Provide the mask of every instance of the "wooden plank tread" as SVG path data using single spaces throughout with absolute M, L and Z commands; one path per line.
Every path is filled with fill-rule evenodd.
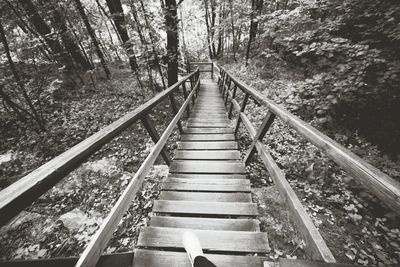
M 260 230 L 259 225 L 259 221 L 254 219 L 228 219 L 204 218 L 182 217 L 153 216 L 150 221 L 150 226 L 155 227 L 183 228 L 190 229 L 209 230 L 232 231 L 245 231 L 256 232 Z
M 191 230 L 198 238 L 204 251 L 248 252 L 249 253 L 268 253 L 270 250 L 266 233 L 256 232 L 234 231 L 202 230 Z M 137 246 L 140 247 L 168 248 L 183 249 L 182 236 L 187 229 L 179 228 L 155 227 L 144 227 L 141 231 L 138 240 Z
M 194 159 L 201 160 L 239 160 L 241 159 L 240 155 L 240 152 L 236 150 L 216 150 L 212 151 L 206 150 L 177 150 L 175 153 L 174 159 L 184 159 L 189 160 L 191 159 L 196 160 Z
M 159 200 L 180 200 L 187 201 L 218 202 L 250 202 L 252 201 L 250 193 L 226 193 L 194 192 L 169 191 L 161 191 L 159 198 Z
M 178 161 L 174 161 L 171 163 L 170 170 L 171 173 L 230 173 L 245 174 L 246 172 L 244 164 L 242 162 L 226 161 L 197 161 L 188 160 L 184 161 L 180 160 Z
M 250 216 L 257 216 L 258 214 L 257 205 L 253 203 L 245 203 L 223 202 L 212 202 L 190 201 L 184 201 L 162 200 L 154 200 L 153 212 L 176 214 L 196 214 L 211 215 Z
M 144 267 L 142 266 L 151 267 L 191 267 L 189 259 L 186 253 L 184 252 L 159 251 L 153 250 L 135 249 L 134 256 L 133 267 Z M 220 267 L 229 267 L 233 266 L 238 267 L 263 267 L 263 262 L 267 260 L 267 257 L 253 256 L 239 256 L 215 254 L 205 254 L 207 258 L 217 266 Z
M 233 141 L 236 139 L 235 138 L 233 134 L 184 134 L 181 136 L 181 140 L 184 141 Z

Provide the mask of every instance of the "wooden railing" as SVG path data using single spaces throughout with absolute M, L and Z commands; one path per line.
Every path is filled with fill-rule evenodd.
M 212 62 L 191 62 L 187 64 L 189 70 L 193 68 L 199 68 L 200 73 L 210 73 L 212 80 L 214 77 L 214 63 Z M 209 68 L 208 69 L 205 67 L 209 66 Z
M 335 260 L 318 231 L 315 227 L 298 198 L 269 152 L 262 143 L 263 138 L 276 117 L 280 118 L 282 122 L 294 129 L 298 134 L 306 139 L 313 144 L 346 171 L 360 182 L 372 193 L 380 199 L 390 208 L 400 215 L 400 184 L 382 172 L 366 162 L 336 142 L 319 131 L 295 116 L 260 93 L 233 76 L 223 68 L 214 64 L 214 68 L 218 74 L 218 83 L 226 105 L 230 104 L 229 108 L 229 117 L 231 117 L 233 109 L 238 115 L 236 122 L 235 135 L 237 134 L 240 123 L 243 123 L 253 141 L 245 156 L 245 164 L 249 163 L 255 151 L 257 151 L 272 178 L 289 207 L 298 228 L 305 239 L 308 252 L 313 259 L 320 260 L 327 262 L 334 262 Z M 258 130 L 255 129 L 244 112 L 249 98 L 251 98 L 260 104 L 266 106 L 268 110 Z M 240 105 L 235 98 L 238 89 L 244 93 L 244 97 L 243 101 Z
M 184 110 L 189 112 L 189 108 L 190 101 L 194 102 L 195 94 L 199 87 L 199 72 L 197 68 L 194 72 L 184 77 L 179 81 L 134 110 L 130 112 L 121 118 L 73 147 L 40 167 L 4 189 L 0 193 L 0 227 L 7 222 L 72 171 L 103 146 L 109 142 L 136 121 L 141 120 L 156 145 L 135 176 L 123 194 L 125 204 L 128 205 L 129 199 L 134 198 L 143 178 L 159 153 L 169 165 L 170 159 L 168 153 L 164 148 L 165 143 L 175 125 L 178 125 L 180 132 L 182 129 L 180 119 Z M 160 138 L 148 115 L 155 106 L 168 97 L 171 103 L 172 110 L 176 115 L 161 137 Z M 181 87 L 185 101 L 178 111 L 174 95 L 178 92 Z M 117 220 L 123 212 L 111 218 Z M 186 82 L 190 83 L 190 90 L 187 90 Z M 117 208 L 118 212 L 124 209 Z M 112 228 L 107 224 L 108 230 Z M 114 221 L 113 227 L 118 221 Z M 121 201 L 116 204 L 122 204 Z M 130 194 L 126 194 L 127 190 Z

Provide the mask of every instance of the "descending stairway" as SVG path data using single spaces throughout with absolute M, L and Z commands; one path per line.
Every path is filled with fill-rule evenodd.
M 257 207 L 252 201 L 250 183 L 245 174 L 245 167 L 242 162 L 224 106 L 217 84 L 211 80 L 202 80 L 198 98 L 190 117 L 170 168 L 170 174 L 163 183 L 159 200 L 155 201 L 153 211 L 156 215 L 151 218 L 149 226 L 142 229 L 140 233 L 136 250 L 134 254 L 134 266 L 159 267 L 190 266 L 189 260 L 183 248 L 182 239 L 182 234 L 189 229 L 197 235 L 204 250 L 209 255 L 209 259 L 219 266 L 262 266 L 266 258 L 253 255 L 270 252 L 266 233 L 260 232 Z

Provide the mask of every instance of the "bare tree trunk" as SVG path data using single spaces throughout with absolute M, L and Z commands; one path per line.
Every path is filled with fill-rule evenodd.
M 252 7 L 251 20 L 249 32 L 249 38 L 246 53 L 246 66 L 248 66 L 248 60 L 250 55 L 251 45 L 256 36 L 258 27 L 258 20 L 256 19 L 256 15 L 261 15 L 261 13 L 263 5 L 263 0 L 252 0 Z
M 232 44 L 233 58 L 235 62 L 236 60 L 236 56 L 235 39 L 235 31 L 233 17 L 233 9 L 232 0 L 229 0 L 230 14 L 231 19 L 232 35 Z
M 0 35 L 1 39 L 6 55 L 11 71 L 13 74 L 14 78 L 20 89 L 22 95 L 30 110 L 30 112 L 26 111 L 24 112 L 27 114 L 31 116 L 36 122 L 41 130 L 46 131 L 44 123 L 42 119 L 39 115 L 30 98 L 28 95 L 24 85 L 19 75 L 11 56 L 9 47 L 5 32 L 3 26 L 1 19 L 0 22 Z M 10 104 L 14 110 L 22 110 L 22 108 L 18 108 L 14 105 Z M 4 94 L 3 90 L 2 93 L 3 97 L 7 102 L 12 103 L 11 99 L 4 98 Z M 21 119 L 21 113 L 17 112 L 17 114 Z
M 68 32 L 69 30 L 66 24 L 65 25 L 64 17 L 61 13 L 65 14 L 65 12 L 60 12 L 59 7 L 55 7 L 53 11 L 53 18 L 55 25 L 55 26 L 59 31 L 62 40 L 66 49 L 70 54 L 76 63 L 85 71 L 92 69 L 93 69 L 93 67 L 90 63 L 85 57 L 81 51 L 79 47 L 74 41 Z
M 165 11 L 166 24 L 167 40 L 168 65 L 168 86 L 172 86 L 174 84 L 178 81 L 178 42 L 179 44 L 178 35 L 177 7 L 175 0 L 166 0 L 165 5 L 166 6 Z
M 147 15 L 146 10 L 144 5 L 143 0 L 141 0 L 139 1 L 142 9 L 147 29 L 148 29 L 154 57 L 156 66 L 157 66 L 158 70 L 163 86 L 164 90 L 167 88 L 162 71 L 161 67 L 160 62 L 159 56 L 157 52 L 155 42 L 155 38 L 151 30 L 149 21 Z M 162 8 L 164 8 L 164 4 L 162 0 L 161 0 L 161 4 Z
M 87 16 L 80 0 L 74 0 L 74 1 L 82 19 L 88 32 L 93 44 L 95 48 L 96 53 L 100 60 L 107 78 L 108 80 L 111 76 L 111 74 L 108 67 L 104 57 L 104 55 L 100 47 L 100 45 L 98 41 L 94 31 L 90 24 Z
M 130 39 L 126 28 L 122 5 L 120 0 L 105 0 L 112 16 L 112 18 L 120 36 L 123 43 L 129 59 L 130 66 L 132 70 L 135 74 L 141 88 L 143 89 L 143 85 L 140 78 L 139 68 L 135 54 L 133 49 L 133 45 L 130 41 Z
M 209 23 L 210 18 L 208 8 L 208 0 L 204 0 L 205 10 L 205 19 L 207 32 L 207 36 L 208 48 L 210 59 L 214 59 L 215 57 L 215 49 L 213 50 L 212 48 L 213 44 L 212 29 L 211 31 L 210 21 Z
M 36 30 L 45 41 L 50 48 L 57 59 L 64 64 L 65 64 L 68 70 L 73 70 L 73 63 L 70 57 L 64 51 L 64 50 L 58 41 L 52 37 L 52 33 L 51 29 L 40 16 L 35 6 L 31 0 L 21 0 L 19 2 L 25 10 L 29 17 L 30 22 L 34 26 Z

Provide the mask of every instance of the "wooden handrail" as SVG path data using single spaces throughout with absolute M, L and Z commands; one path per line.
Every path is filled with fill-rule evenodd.
M 273 113 L 278 117 L 286 124 L 298 132 L 303 137 L 313 144 L 346 171 L 365 186 L 368 190 L 384 202 L 387 206 L 398 214 L 400 214 L 400 183 L 396 181 L 373 166 L 369 164 L 356 155 L 310 125 L 293 115 L 282 107 L 266 97 L 261 93 L 247 85 L 227 72 L 224 68 L 215 66 L 215 69 L 218 70 L 232 81 L 245 93 L 256 99 L 260 103 L 264 105 Z
M 198 79 L 194 88 L 185 101 L 169 125 L 164 132 L 160 139 L 155 145 L 126 188 L 99 229 L 93 237 L 78 261 L 75 267 L 90 266 L 95 266 L 113 233 L 116 229 L 122 217 L 131 204 L 132 201 L 141 187 L 144 179 L 162 150 L 173 130 L 176 126 L 187 106 L 195 95 L 195 93 L 199 87 L 200 82 Z
M 55 158 L 46 163 L 14 183 L 0 191 L 0 226 L 5 224 L 13 217 L 53 186 L 90 156 L 132 124 L 141 118 L 160 102 L 174 93 L 182 85 L 188 80 L 199 80 L 199 72 L 197 68 L 194 72 L 184 77 L 179 81 L 134 110 L 124 116 L 81 142 Z

